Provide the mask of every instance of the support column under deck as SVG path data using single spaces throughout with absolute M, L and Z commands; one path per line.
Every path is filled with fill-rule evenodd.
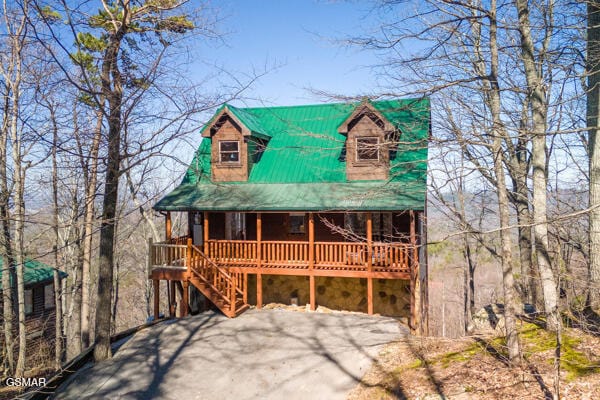
M 169 317 L 174 318 L 176 314 L 176 294 L 175 290 L 176 290 L 175 282 L 174 280 L 170 280 L 168 281 L 169 287 Z
M 420 297 L 420 285 L 418 251 L 417 247 L 416 228 L 416 214 L 414 210 L 409 210 L 410 222 L 410 241 L 411 247 L 409 260 L 410 260 L 410 324 L 411 333 L 416 335 L 420 334 L 421 304 Z
M 152 282 L 153 282 L 154 300 L 154 319 L 155 321 L 159 319 L 160 299 L 159 297 L 160 293 L 160 280 L 156 279 L 153 279 Z
M 366 223 L 367 245 L 367 269 L 368 273 L 367 284 L 367 306 L 368 314 L 372 315 L 374 311 L 373 306 L 373 288 L 372 267 L 372 213 L 368 212 L 366 215 Z
M 182 297 L 180 307 L 180 316 L 183 317 L 187 316 L 188 312 L 189 302 L 189 283 L 187 280 L 183 280 L 185 281 L 182 281 Z
M 316 298 L 315 287 L 314 264 L 314 217 L 313 213 L 309 213 L 308 225 L 309 229 L 309 267 L 310 275 L 309 280 L 310 306 L 310 310 L 313 311 L 316 309 Z
M 257 309 L 261 309 L 263 304 L 262 281 L 262 275 L 261 271 L 262 263 L 262 243 L 261 245 L 262 237 L 262 213 L 257 213 L 256 227 L 257 247 L 257 266 L 259 271 L 257 274 L 257 287 L 256 291 L 257 295 Z

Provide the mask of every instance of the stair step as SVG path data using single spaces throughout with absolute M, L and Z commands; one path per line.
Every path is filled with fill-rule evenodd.
M 229 301 L 223 298 L 225 289 L 219 287 L 215 288 L 212 287 L 212 278 L 209 282 L 204 281 L 202 277 L 193 277 L 188 281 L 194 286 L 211 302 L 226 315 L 231 318 L 236 316 L 242 313 L 249 308 L 248 304 L 244 303 L 243 296 L 236 292 L 235 303 L 236 312 L 232 313 L 230 309 Z M 201 270 L 196 272 L 201 274 Z

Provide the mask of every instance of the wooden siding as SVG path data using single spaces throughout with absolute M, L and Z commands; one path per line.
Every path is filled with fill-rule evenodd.
M 339 233 L 333 232 L 328 225 L 328 223 L 340 227 L 344 227 L 344 213 L 320 213 L 315 215 L 315 241 L 344 241 L 343 235 Z M 327 224 L 324 220 L 328 221 Z
M 211 239 L 225 239 L 225 212 L 210 212 L 209 215 L 209 234 Z
M 53 286 L 52 281 L 48 281 L 32 285 L 28 285 L 24 288 L 32 290 L 33 301 L 32 303 L 33 307 L 32 312 L 26 316 L 27 350 L 26 356 L 29 360 L 30 365 L 40 365 L 44 362 L 48 361 L 47 357 L 53 357 L 55 334 L 55 307 L 45 308 L 44 299 L 44 286 L 48 284 Z M 14 330 L 13 333 L 15 362 L 18 351 L 18 322 L 16 318 L 13 323 Z M 4 341 L 4 335 L 0 335 L 0 346 L 2 346 Z M 0 311 L 2 310 L 2 296 L 0 296 Z M 0 322 L 4 316 L 0 313 Z
M 346 144 L 346 172 L 348 180 L 383 180 L 388 179 L 389 171 L 389 153 L 385 135 L 383 129 L 376 124 L 368 115 L 363 115 L 358 117 L 357 122 L 352 126 L 348 132 Z M 380 147 L 379 148 L 379 160 L 360 161 L 356 159 L 356 138 L 361 137 L 375 137 L 379 138 Z
M 249 172 L 249 159 L 248 144 L 242 134 L 241 129 L 229 116 L 224 116 L 222 122 L 217 130 L 212 136 L 211 159 L 212 173 L 212 182 L 248 181 Z M 239 141 L 239 162 L 233 163 L 221 162 L 219 151 L 219 141 Z

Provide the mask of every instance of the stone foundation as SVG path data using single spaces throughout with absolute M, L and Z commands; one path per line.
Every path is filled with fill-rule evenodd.
M 309 283 L 309 277 L 305 276 L 292 276 L 270 275 L 263 275 L 263 304 L 274 303 L 290 304 L 292 297 L 298 298 L 298 305 L 306 304 L 310 302 Z
M 317 306 L 323 306 L 335 310 L 367 312 L 367 279 L 349 278 L 315 277 L 316 300 Z M 374 312 L 382 315 L 398 317 L 408 317 L 410 313 L 410 290 L 409 281 L 403 280 L 373 279 L 373 296 Z M 274 303 L 290 304 L 293 297 L 298 298 L 298 305 L 304 305 L 310 303 L 309 277 L 268 275 L 263 275 L 263 304 Z M 248 300 L 250 304 L 256 304 L 256 275 L 248 275 Z

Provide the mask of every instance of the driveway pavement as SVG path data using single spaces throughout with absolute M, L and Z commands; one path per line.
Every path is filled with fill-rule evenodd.
M 156 325 L 139 332 L 126 342 L 110 361 L 85 367 L 72 377 L 56 394 L 56 399 L 237 399 L 275 399 L 280 400 L 343 399 L 365 373 L 381 346 L 409 333 L 395 319 L 359 314 L 334 313 L 330 314 L 306 313 L 278 310 L 249 310 L 233 320 L 212 312 Z

